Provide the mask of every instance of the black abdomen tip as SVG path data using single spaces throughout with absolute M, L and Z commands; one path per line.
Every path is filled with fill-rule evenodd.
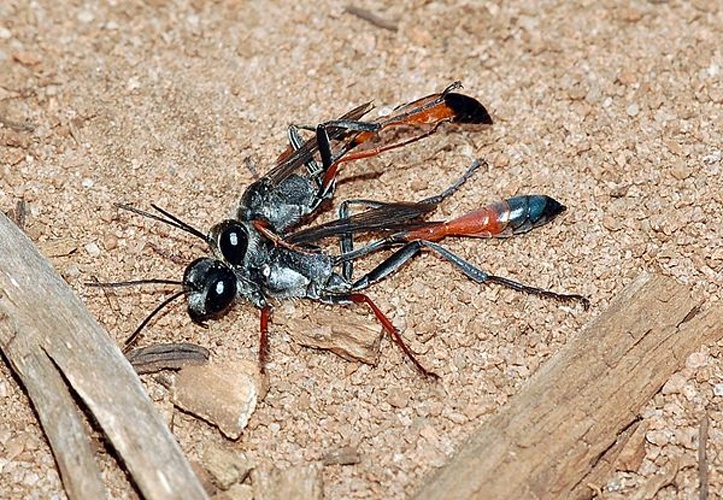
M 459 123 L 482 124 L 487 124 L 491 125 L 493 122 L 487 110 L 480 102 L 473 98 L 459 93 L 450 93 L 445 96 L 445 102 L 455 113 L 455 117 L 453 121 Z
M 544 195 L 530 195 L 528 199 L 529 209 L 528 207 L 529 218 L 534 224 L 547 222 L 553 218 L 566 210 L 566 207 L 551 197 Z

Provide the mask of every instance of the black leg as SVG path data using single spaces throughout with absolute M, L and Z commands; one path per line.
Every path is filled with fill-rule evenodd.
M 420 202 L 421 203 L 438 205 L 447 198 L 452 195 L 468 181 L 480 167 L 484 166 L 487 167 L 488 163 L 483 160 L 474 160 L 472 164 L 467 169 L 463 175 L 458 178 L 455 182 L 439 194 L 425 199 Z
M 300 127 L 292 124 L 288 126 L 287 132 L 289 141 L 291 148 L 295 151 L 301 148 L 305 142 L 299 133 Z M 308 173 L 316 182 L 317 186 L 321 187 L 322 170 L 314 159 L 310 158 L 305 164 Z
M 436 243 L 422 240 L 416 240 L 405 245 L 368 273 L 353 283 L 351 289 L 355 291 L 360 291 L 387 278 L 396 272 L 405 264 L 420 253 L 423 248 L 428 248 L 436 253 L 445 260 L 452 264 L 470 279 L 480 284 L 487 283 L 494 283 L 517 291 L 549 298 L 562 302 L 580 302 L 585 310 L 589 308 L 589 299 L 577 294 L 562 294 L 548 290 L 528 285 L 503 277 L 490 274 L 475 266 L 446 248 Z
M 381 207 L 385 203 L 369 200 L 357 199 L 343 200 L 339 206 L 338 215 L 340 220 L 344 220 L 348 219 L 350 215 L 349 208 L 352 204 L 374 209 Z M 353 237 L 351 233 L 345 233 L 340 236 L 340 251 L 341 255 L 350 254 L 353 250 Z M 342 275 L 346 281 L 351 281 L 353 273 L 353 259 L 342 261 Z

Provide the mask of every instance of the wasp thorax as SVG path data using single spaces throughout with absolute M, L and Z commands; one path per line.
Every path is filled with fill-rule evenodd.
M 240 266 L 244 261 L 247 252 L 249 241 L 248 229 L 236 220 L 226 220 L 214 226 L 211 232 L 211 237 L 215 243 L 222 258 L 232 266 Z
M 191 263 L 186 269 L 183 280 L 184 287 L 187 292 L 188 302 L 188 314 L 195 323 L 202 323 L 206 320 L 216 318 L 222 315 L 230 308 L 237 294 L 237 279 L 232 269 L 219 260 L 208 258 L 199 258 Z

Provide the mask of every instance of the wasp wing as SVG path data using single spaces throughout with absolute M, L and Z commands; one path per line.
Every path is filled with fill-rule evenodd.
M 290 147 L 280 155 L 275 166 L 263 176 L 267 178 L 275 185 L 279 183 L 308 162 L 313 159 L 319 148 L 316 137 L 312 137 L 303 143 L 300 148 L 295 150 Z M 339 118 L 339 121 L 350 120 L 354 121 L 359 120 L 375 106 L 369 102 L 356 107 Z M 337 141 L 341 140 L 344 136 L 349 134 L 348 130 L 337 129 L 330 132 L 330 139 Z
M 440 224 L 436 223 L 425 222 L 419 219 L 436 210 L 437 204 L 421 202 L 397 202 L 395 203 L 380 203 L 372 209 L 357 213 L 347 218 L 342 218 L 300 230 L 284 237 L 285 241 L 293 245 L 306 244 L 312 244 L 326 238 L 347 234 L 372 233 L 388 233 L 414 229 L 431 224 Z
M 436 93 L 397 107 L 390 115 L 371 120 L 365 123 L 372 126 L 373 131 L 358 131 L 350 128 L 344 123 L 358 121 L 373 108 L 372 102 L 366 103 L 353 109 L 338 119 L 327 123 L 327 131 L 332 147 L 332 165 L 324 176 L 324 184 L 330 183 L 336 175 L 340 163 L 378 155 L 383 152 L 409 144 L 432 134 L 442 123 L 492 124 L 492 120 L 486 108 L 476 99 L 453 91 L 461 88 L 461 83 L 455 82 L 440 93 Z M 316 137 L 312 137 L 295 150 L 288 148 L 279 158 L 276 165 L 265 176 L 275 186 L 314 158 L 320 149 Z M 352 153 L 357 148 L 362 150 Z

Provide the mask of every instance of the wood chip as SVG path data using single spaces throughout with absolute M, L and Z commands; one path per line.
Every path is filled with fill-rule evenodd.
M 181 495 L 185 498 L 206 498 L 205 493 L 177 444 L 150 401 L 137 376 L 110 337 L 90 315 L 81 302 L 24 233 L 0 212 L 0 348 L 32 400 L 59 467 L 66 491 L 70 498 L 104 498 L 106 494 L 94 452 L 90 448 L 89 427 L 83 423 L 77 403 L 82 400 L 84 410 L 91 414 L 113 447 L 143 496 L 147 498 L 167 498 Z
M 64 238 L 49 241 L 45 241 L 39 244 L 41 250 L 44 255 L 51 259 L 66 257 L 75 254 L 78 250 L 77 241 L 69 238 Z
M 398 30 L 398 23 L 384 18 L 368 10 L 350 5 L 347 5 L 344 10 L 348 13 L 368 22 L 374 26 L 394 32 Z
M 227 491 L 221 492 L 213 496 L 211 500 L 254 500 L 254 491 L 252 486 L 247 484 L 233 484 Z
M 709 490 L 709 467 L 707 453 L 709 425 L 710 425 L 708 413 L 706 412 L 703 416 L 699 425 L 698 448 L 698 464 L 699 486 L 699 496 L 700 500 L 705 500 L 708 498 Z
M 288 315 L 280 314 L 276 316 L 282 319 L 276 321 L 287 329 L 296 342 L 307 347 L 329 350 L 343 358 L 352 361 L 357 361 L 376 366 L 380 353 L 380 344 L 383 334 L 383 330 L 375 320 L 347 310 L 332 310 L 320 308 L 311 317 L 297 318 L 292 314 Z
M 675 458 L 659 473 L 649 478 L 645 484 L 627 497 L 628 500 L 648 500 L 656 497 L 657 493 L 664 488 L 674 483 L 675 478 L 680 469 L 680 458 Z
M 42 60 L 42 58 L 38 53 L 29 51 L 17 51 L 12 54 L 13 59 L 25 66 L 34 66 L 40 64 Z
M 614 465 L 614 469 L 618 470 L 634 472 L 638 470 L 641 465 L 646 453 L 646 440 L 645 438 L 650 425 L 646 422 L 640 422 L 635 428 L 625 441 Z
M 323 456 L 322 461 L 324 466 L 335 465 L 353 465 L 359 463 L 361 459 L 357 448 L 352 446 L 345 446 L 330 451 Z
M 174 393 L 174 404 L 183 410 L 197 416 L 218 427 L 221 432 L 230 439 L 238 439 L 245 428 L 259 401 L 266 395 L 266 382 L 262 380 L 257 363 L 248 361 L 238 361 L 219 364 L 210 363 L 200 366 L 184 366 L 177 375 Z

